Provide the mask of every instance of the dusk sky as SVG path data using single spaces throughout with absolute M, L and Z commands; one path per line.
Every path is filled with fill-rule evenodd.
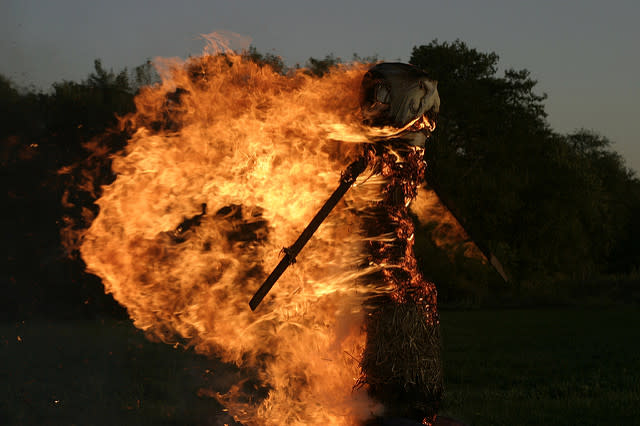
M 0 7 L 0 72 L 19 85 L 48 89 L 54 81 L 84 79 L 93 70 L 93 59 L 100 58 L 105 66 L 118 71 L 125 67 L 132 68 L 154 57 L 184 57 L 199 54 L 205 46 L 201 34 L 224 30 L 248 36 L 259 51 L 281 55 L 287 65 L 304 64 L 309 57 L 323 57 L 330 52 L 349 61 L 355 52 L 362 56 L 377 54 L 381 59 L 407 61 L 413 47 L 428 43 L 432 40 L 452 41 L 458 38 L 483 52 L 496 52 L 500 57 L 501 74 L 505 68 L 528 69 L 538 82 L 538 93 L 548 93 L 546 104 L 549 122 L 555 131 L 566 132 L 583 127 L 598 132 L 614 141 L 614 147 L 626 160 L 628 166 L 640 172 L 640 122 L 638 101 L 640 97 L 640 58 L 638 46 L 640 39 L 640 2 L 636 0 L 532 1 L 349 1 L 213 1 L 57 0 L 2 0 Z

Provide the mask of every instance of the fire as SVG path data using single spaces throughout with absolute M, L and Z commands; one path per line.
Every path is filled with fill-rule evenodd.
M 434 243 L 439 247 L 447 250 L 451 257 L 459 248 L 462 248 L 464 256 L 486 262 L 485 256 L 469 236 L 462 226 L 448 208 L 443 204 L 434 190 L 426 187 L 419 188 L 417 196 L 411 206 L 411 211 L 417 218 L 420 223 L 424 225 L 433 225 L 434 227 L 431 233 Z
M 358 424 L 379 408 L 360 390 L 353 390 L 360 375 L 359 362 L 365 342 L 363 302 L 374 292 L 390 291 L 383 285 L 368 285 L 362 277 L 383 266 L 368 262 L 364 246 L 374 240 L 393 239 L 393 235 L 366 236 L 362 221 L 370 204 L 379 200 L 384 177 L 365 171 L 256 311 L 249 310 L 248 301 L 279 258 L 282 248 L 291 244 L 339 182 L 341 171 L 360 154 L 362 143 L 368 140 L 370 130 L 360 125 L 358 93 L 365 66 L 339 67 L 321 79 L 300 72 L 285 77 L 235 54 L 204 56 L 165 66 L 162 84 L 143 90 L 136 98 L 137 112 L 121 121 L 135 131 L 124 151 L 112 160 L 117 179 L 105 188 L 97 203 L 101 211 L 83 236 L 80 251 L 89 271 L 99 276 L 118 302 L 125 306 L 137 327 L 166 342 L 186 341 L 198 351 L 251 370 L 269 391 L 266 399 L 251 403 L 242 393 L 241 383 L 220 397 L 236 420 L 244 423 L 273 425 Z M 411 125 L 431 125 L 422 121 Z

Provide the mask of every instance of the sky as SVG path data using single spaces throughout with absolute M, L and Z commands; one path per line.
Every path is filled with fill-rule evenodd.
M 330 53 L 347 60 L 355 53 L 391 61 L 408 61 L 412 48 L 436 40 L 449 42 L 459 39 L 482 52 L 494 52 L 500 55 L 500 68 L 528 69 L 538 82 L 537 92 L 549 95 L 545 103 L 551 128 L 564 134 L 583 127 L 598 132 L 614 142 L 613 148 L 624 157 L 627 166 L 640 173 L 640 116 L 640 84 L 638 80 L 640 73 L 640 2 L 636 0 L 530 1 L 477 0 L 423 1 L 273 0 L 182 1 L 172 0 L 139 1 L 133 0 L 1 0 L 0 8 L 0 72 L 19 85 L 48 90 L 54 81 L 84 79 L 93 69 L 93 59 L 101 59 L 104 66 L 118 72 L 125 67 L 132 68 L 156 57 L 185 57 L 201 53 L 205 43 L 200 35 L 218 31 L 230 31 L 249 37 L 260 52 L 281 55 L 287 65 L 304 64 L 310 56 L 321 58 Z

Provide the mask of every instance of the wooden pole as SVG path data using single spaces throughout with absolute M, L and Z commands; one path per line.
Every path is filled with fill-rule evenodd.
M 256 292 L 249 303 L 252 311 L 256 311 L 255 310 L 277 281 L 287 268 L 296 261 L 297 256 L 322 223 L 353 184 L 358 176 L 365 170 L 368 164 L 368 156 L 365 154 L 349 165 L 341 177 L 340 184 L 296 240 L 293 245 L 284 249 L 284 256 L 264 282 Z

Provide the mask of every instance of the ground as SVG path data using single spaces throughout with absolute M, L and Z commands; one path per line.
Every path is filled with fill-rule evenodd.
M 633 306 L 539 309 L 454 311 L 441 311 L 445 386 L 443 415 L 461 420 L 470 425 L 603 425 L 640 425 L 640 307 Z M 223 392 L 243 373 L 234 368 L 183 349 L 149 341 L 127 321 L 102 320 L 79 322 L 52 322 L 43 319 L 0 324 L 0 424 L 41 425 L 53 424 L 132 425 L 221 425 L 235 423 L 211 395 Z

